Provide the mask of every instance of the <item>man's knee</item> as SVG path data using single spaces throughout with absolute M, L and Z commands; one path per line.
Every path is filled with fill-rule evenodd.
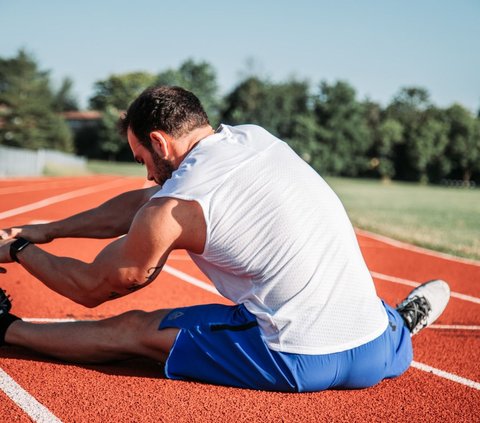
M 107 351 L 118 351 L 137 355 L 146 356 L 161 361 L 165 360 L 175 340 L 179 330 L 174 328 L 159 330 L 160 323 L 170 310 L 160 310 L 152 312 L 147 312 L 139 310 L 132 310 L 115 317 L 98 322 L 104 327 L 104 338 L 101 342 L 100 349 Z
M 144 317 L 146 321 L 140 336 L 140 341 L 143 347 L 151 352 L 151 354 L 157 357 L 162 361 L 165 361 L 176 339 L 179 329 L 177 328 L 170 328 L 160 329 L 160 324 L 165 316 L 171 311 L 169 310 L 160 310 L 146 314 L 149 315 Z M 157 351 L 160 356 L 156 356 Z
M 149 313 L 141 310 L 131 310 L 116 316 L 102 320 L 97 323 L 107 330 L 112 329 L 127 334 L 131 332 L 133 333 L 145 324 L 145 320 L 146 320 Z
M 134 339 L 142 332 L 148 313 L 140 310 L 132 310 L 117 316 L 98 321 L 96 323 L 101 330 L 101 339 L 99 339 L 99 347 L 105 351 L 118 350 L 126 350 L 133 343 L 138 342 Z

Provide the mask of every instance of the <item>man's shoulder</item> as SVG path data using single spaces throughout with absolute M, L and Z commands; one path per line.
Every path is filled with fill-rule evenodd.
M 202 253 L 205 243 L 206 225 L 202 207 L 196 200 L 186 200 L 174 197 L 162 197 L 158 198 L 152 198 L 144 207 L 139 216 L 144 223 L 160 233 L 171 232 L 173 228 L 181 229 L 175 233 L 177 237 L 175 241 L 176 248 L 183 248 L 198 253 Z
M 255 124 L 245 123 L 246 124 L 234 125 L 236 126 L 224 125 L 225 124 L 220 125 L 219 130 L 224 129 L 234 134 L 242 135 L 251 134 L 255 136 L 266 137 L 270 137 L 275 138 L 273 134 L 272 134 L 266 129 L 261 126 Z
M 156 193 L 153 198 L 170 196 L 187 200 L 206 200 L 233 172 L 270 147 L 280 141 L 260 126 L 249 124 L 235 126 L 221 125 L 215 134 L 199 142 L 197 146 L 191 151 L 172 175 L 165 183 L 161 190 Z
M 249 152 L 247 155 L 259 153 L 273 145 L 282 143 L 282 141 L 263 127 L 253 124 L 243 124 L 241 125 L 233 126 L 223 125 L 222 133 L 226 142 L 224 143 L 223 148 L 231 154 L 235 156 L 240 155 L 241 161 L 241 150 L 246 148 Z

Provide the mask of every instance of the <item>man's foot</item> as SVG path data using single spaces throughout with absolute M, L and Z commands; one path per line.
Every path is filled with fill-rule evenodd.
M 397 306 L 396 311 L 401 315 L 412 336 L 416 334 L 422 329 L 432 324 L 441 314 L 445 308 L 450 298 L 450 290 L 449 286 L 445 281 L 439 280 L 434 280 L 425 283 L 415 288 L 402 303 Z
M 9 296 L 0 287 L 0 346 L 4 344 L 5 334 L 8 328 L 14 321 L 18 320 L 20 319 L 9 312 L 11 308 L 11 302 Z

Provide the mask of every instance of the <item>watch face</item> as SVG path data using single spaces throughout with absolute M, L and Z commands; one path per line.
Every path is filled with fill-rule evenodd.
M 27 240 L 22 238 L 18 238 L 13 244 L 14 245 L 16 250 L 19 251 L 29 244 L 30 244 L 30 241 Z

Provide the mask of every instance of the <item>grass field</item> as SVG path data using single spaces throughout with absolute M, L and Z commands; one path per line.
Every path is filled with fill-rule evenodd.
M 328 182 L 342 200 L 349 215 L 355 226 L 417 245 L 468 258 L 480 259 L 480 189 L 449 188 L 396 182 L 386 184 L 379 181 L 338 178 L 328 178 Z
M 339 196 L 344 204 L 351 219 L 356 227 L 428 248 L 468 258 L 480 259 L 480 189 L 451 188 L 430 186 L 408 183 L 392 182 L 387 184 L 379 181 L 342 178 L 328 178 L 327 181 Z M 145 168 L 134 163 L 118 163 L 91 161 L 88 165 L 89 172 L 98 173 L 119 174 L 133 176 L 145 176 Z
M 87 166 L 88 172 L 99 174 L 116 174 L 128 176 L 146 176 L 146 172 L 145 168 L 137 163 L 131 162 L 112 162 L 93 160 L 89 160 Z

